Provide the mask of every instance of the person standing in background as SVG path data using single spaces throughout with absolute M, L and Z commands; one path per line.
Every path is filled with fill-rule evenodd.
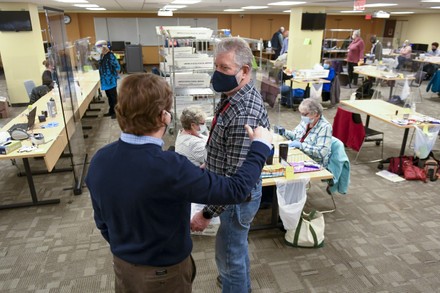
M 347 64 L 348 62 L 348 87 L 351 88 L 351 84 L 357 85 L 358 78 L 358 74 L 354 74 L 354 66 L 362 65 L 364 61 L 364 47 L 365 47 L 363 39 L 360 36 L 360 30 L 354 30 L 352 36 L 353 40 L 348 47 Z
M 117 81 L 119 78 L 118 72 L 120 71 L 120 66 L 118 61 L 114 54 L 109 50 L 106 40 L 100 40 L 95 43 L 96 50 L 100 53 L 99 66 L 99 70 L 101 86 L 101 89 L 104 90 L 108 99 L 109 109 L 108 113 L 104 114 L 104 118 L 109 116 L 113 119 L 117 118 L 116 117 L 115 108 L 117 101 Z
M 403 64 L 411 59 L 412 48 L 410 43 L 409 40 L 405 40 L 399 52 L 400 55 L 397 57 L 398 65 L 396 68 L 398 71 L 403 65 Z
M 285 32 L 284 30 L 283 37 L 284 37 L 283 42 L 282 49 L 281 47 L 280 55 L 284 55 L 283 54 L 288 52 L 289 33 L 289 32 L 287 29 Z
M 274 60 L 277 59 L 280 54 L 283 44 L 283 39 L 284 27 L 280 27 L 279 30 L 274 33 L 271 40 L 271 45 L 274 52 L 275 53 L 272 59 Z
M 373 61 L 376 60 L 379 62 L 381 62 L 382 61 L 383 47 L 381 42 L 377 39 L 376 35 L 373 35 L 370 39 L 370 40 L 372 44 L 371 53 L 373 56 Z
M 232 177 L 243 163 L 250 146 L 250 141 L 243 128 L 246 123 L 252 127 L 261 126 L 265 128 L 270 128 L 267 112 L 261 96 L 252 79 L 252 64 L 253 54 L 247 42 L 240 38 L 228 38 L 222 40 L 217 46 L 215 53 L 215 64 L 216 70 L 212 77 L 212 84 L 215 91 L 221 93 L 221 99 L 217 105 L 207 145 L 206 169 L 217 174 Z M 262 183 L 260 179 L 250 193 L 246 202 L 234 205 L 208 205 L 193 216 L 190 228 L 194 231 L 203 231 L 208 225 L 213 217 L 220 216 L 220 225 L 216 237 L 215 255 L 217 267 L 220 275 L 217 281 L 222 287 L 222 293 L 247 293 L 251 290 L 250 273 L 250 262 L 248 252 L 248 234 L 252 220 L 257 212 L 260 204 L 262 192 Z

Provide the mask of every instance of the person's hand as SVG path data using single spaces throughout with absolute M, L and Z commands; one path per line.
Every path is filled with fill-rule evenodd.
M 290 143 L 289 142 L 289 147 L 292 147 L 300 149 L 301 147 L 301 143 L 298 141 L 294 141 Z
M 358 65 L 359 66 L 363 65 L 364 63 L 364 61 L 363 60 L 359 60 Z
M 203 213 L 204 212 L 200 211 L 196 213 L 191 220 L 191 231 L 196 232 L 200 232 L 204 230 L 209 224 L 211 220 L 212 219 L 207 219 L 203 217 Z
M 202 164 L 198 167 L 201 169 L 205 169 L 206 165 L 205 163 Z
M 246 130 L 251 141 L 258 139 L 263 141 L 267 143 L 267 144 L 271 144 L 273 139 L 272 133 L 266 128 L 259 126 L 257 128 L 253 129 L 248 125 L 247 124 L 244 126 Z

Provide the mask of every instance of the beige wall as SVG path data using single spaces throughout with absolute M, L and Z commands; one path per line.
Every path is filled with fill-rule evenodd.
M 408 39 L 412 43 L 419 43 L 430 44 L 435 41 L 440 43 L 440 29 L 439 24 L 440 14 L 423 14 L 417 15 L 411 15 L 393 18 L 399 21 L 400 20 L 408 20 L 407 33 L 401 39 Z
M 14 104 L 29 102 L 29 98 L 26 92 L 24 85 L 24 80 L 33 80 L 37 86 L 42 84 L 41 75 L 44 69 L 42 63 L 45 58 L 42 35 L 41 37 L 39 17 L 37 7 L 35 4 L 21 3 L 0 3 L 0 9 L 5 10 L 26 10 L 30 12 L 32 27 L 32 31 L 28 32 L 0 32 L 0 48 L 10 102 Z

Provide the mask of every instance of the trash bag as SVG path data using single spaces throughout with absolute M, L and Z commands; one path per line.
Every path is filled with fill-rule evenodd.
M 415 155 L 419 158 L 424 159 L 428 157 L 434 146 L 438 136 L 440 129 L 440 125 L 432 127 L 427 127 L 422 129 L 416 126 L 415 126 L 415 132 L 414 149 Z
M 303 208 L 305 204 L 307 197 L 306 191 L 306 187 L 309 181 L 309 177 L 297 180 L 289 181 L 282 179 L 276 181 L 277 191 L 277 196 L 279 208 L 279 214 L 281 219 L 283 223 L 284 229 L 289 230 L 295 230 L 297 226 L 302 213 Z
M 310 98 L 318 99 L 321 100 L 323 85 L 324 84 L 312 84 L 310 88 Z

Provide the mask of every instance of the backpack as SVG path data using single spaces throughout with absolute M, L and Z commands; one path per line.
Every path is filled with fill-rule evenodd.
M 401 176 L 402 175 L 404 174 L 402 166 L 407 161 L 413 162 L 414 158 L 413 156 L 403 156 L 401 157 L 391 157 L 389 160 L 389 162 L 388 171 Z
M 356 93 L 356 98 L 361 99 L 371 99 L 374 93 L 373 85 L 373 81 L 370 79 L 368 79 L 364 81 L 361 86 L 357 88 Z
M 426 173 L 426 175 L 430 180 L 431 181 L 436 181 L 438 178 L 437 172 L 438 170 L 438 162 L 434 159 L 431 157 L 430 157 L 425 161 L 424 165 L 424 169 Z

